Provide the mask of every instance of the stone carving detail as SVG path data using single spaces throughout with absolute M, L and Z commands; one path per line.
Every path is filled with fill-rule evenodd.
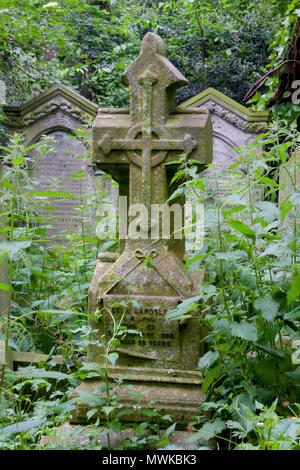
M 254 133 L 264 132 L 266 129 L 266 123 L 262 122 L 250 122 L 240 117 L 221 106 L 212 101 L 209 101 L 202 106 L 206 108 L 209 112 L 218 116 L 225 120 L 237 128 L 243 131 L 251 133 L 256 132 Z
M 61 112 L 60 116 L 62 117 L 63 115 L 70 116 L 77 121 L 83 125 L 86 121 L 86 120 L 81 111 L 73 107 L 68 103 L 64 100 L 54 99 L 44 106 L 32 112 L 27 114 L 22 118 L 15 116 L 9 117 L 9 123 L 10 127 L 18 128 L 25 127 L 32 125 L 36 122 L 45 118 L 57 112 Z
M 74 123 L 74 119 L 69 115 L 65 114 L 65 112 L 61 112 L 59 109 L 58 111 L 54 113 L 48 114 L 40 118 L 39 124 L 39 128 L 41 132 L 43 131 L 47 132 L 47 130 L 52 128 L 55 127 L 61 127 L 69 130 L 73 132 L 75 128 Z
M 224 129 L 224 125 L 221 119 L 214 115 L 213 116 L 212 114 L 211 119 L 213 126 L 213 130 L 215 131 L 222 132 Z
M 196 369 L 201 352 L 201 331 L 197 311 L 193 312 L 184 327 L 167 319 L 164 313 L 177 306 L 179 302 L 197 292 L 202 281 L 202 272 L 193 278 L 184 270 L 182 240 L 166 239 L 160 234 L 157 238 L 151 239 L 149 228 L 141 225 L 140 237 L 127 236 L 123 252 L 114 263 L 105 263 L 100 260 L 95 272 L 89 292 L 89 309 L 91 314 L 97 312 L 92 323 L 94 331 L 107 341 L 111 338 L 113 326 L 111 315 L 130 329 L 139 330 L 143 336 L 134 334 L 122 339 L 116 349 L 119 355 L 117 363 L 109 369 L 109 375 L 121 378 L 123 374 L 127 374 L 129 385 L 122 387 L 122 397 L 125 406 L 134 404 L 131 398 L 131 388 L 147 392 L 146 407 L 162 406 L 178 421 L 187 422 L 192 412 L 196 413 L 201 399 L 201 374 Z M 169 192 L 176 190 L 176 185 L 169 188 L 168 183 L 178 165 L 178 153 L 185 152 L 202 167 L 212 159 L 212 128 L 208 112 L 204 109 L 174 110 L 175 92 L 178 87 L 187 83 L 186 78 L 167 60 L 164 42 L 154 34 L 148 32 L 142 41 L 140 54 L 123 76 L 123 80 L 130 88 L 131 98 L 130 115 L 123 110 L 99 111 L 93 127 L 93 161 L 100 169 L 108 172 L 123 185 L 123 190 L 129 197 L 129 206 L 136 203 L 141 204 L 148 209 L 148 222 L 153 204 L 162 205 L 168 200 Z M 97 346 L 89 349 L 89 359 L 98 361 L 103 349 Z M 166 386 L 161 386 L 162 376 Z

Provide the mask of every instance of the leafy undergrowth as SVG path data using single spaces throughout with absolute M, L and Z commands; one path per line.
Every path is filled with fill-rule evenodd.
M 199 308 L 201 324 L 208 332 L 204 339 L 208 352 L 199 360 L 199 367 L 204 376 L 203 390 L 206 394 L 206 401 L 201 407 L 202 411 L 211 411 L 211 418 L 198 433 L 199 439 L 218 436 L 220 448 L 290 448 L 299 444 L 300 358 L 299 350 L 300 290 L 299 257 L 299 233 L 300 195 L 296 176 L 299 171 L 299 163 L 289 164 L 289 158 L 299 144 L 300 136 L 295 126 L 285 128 L 283 123 L 273 122 L 269 131 L 243 149 L 237 149 L 237 161 L 223 175 L 230 183 L 230 190 L 226 193 L 223 188 L 218 199 L 214 194 L 212 202 L 210 174 L 203 178 L 195 178 L 195 168 L 183 158 L 178 175 L 183 181 L 178 191 L 204 204 L 206 232 L 201 249 L 196 250 L 185 265 L 190 272 L 205 267 L 206 279 L 198 295 L 181 303 L 177 308 L 167 314 L 168 318 L 179 321 L 189 317 L 190 311 Z M 289 191 L 282 186 L 282 173 L 286 176 Z M 278 204 L 277 199 L 279 189 L 285 194 Z M 262 145 L 265 149 L 261 154 L 256 149 Z
M 89 392 L 81 392 L 79 397 L 70 398 L 69 394 L 92 370 L 91 365 L 79 368 L 73 373 L 65 373 L 49 367 L 49 363 L 40 363 L 38 368 L 31 366 L 19 368 L 17 372 L 10 371 L 6 373 L 6 386 L 1 391 L 0 417 L 1 421 L 0 438 L 0 449 L 4 450 L 73 449 L 100 449 L 104 448 L 133 449 L 140 449 L 167 446 L 176 425 L 170 423 L 170 416 L 161 416 L 157 410 L 143 410 L 145 422 L 133 422 L 127 424 L 120 421 L 121 417 L 133 411 L 125 410 L 118 405 L 118 396 L 112 393 L 101 399 L 98 394 Z M 76 405 L 79 400 L 90 406 L 88 414 L 89 420 L 88 426 L 69 425 L 68 421 L 76 410 Z M 100 422 L 98 418 L 91 420 L 97 411 L 106 417 Z M 96 366 L 98 371 L 104 375 L 104 370 Z M 151 424 L 146 421 L 150 418 L 155 422 Z M 103 387 L 107 390 L 107 385 L 104 381 Z
M 228 171 L 231 191 L 218 199 L 210 197 L 209 176 L 199 177 L 196 168 L 183 155 L 179 171 L 173 180 L 183 180 L 175 194 L 184 194 L 205 205 L 205 238 L 201 247 L 196 248 L 186 264 L 188 273 L 205 267 L 206 277 L 198 295 L 179 304 L 177 308 L 167 313 L 169 319 L 176 322 L 189 318 L 191 311 L 198 309 L 207 351 L 199 360 L 199 367 L 205 377 L 202 388 L 207 397 L 199 408 L 199 417 L 189 424 L 189 445 L 203 449 L 299 449 L 299 404 L 300 386 L 299 350 L 300 290 L 299 257 L 299 188 L 288 162 L 289 155 L 299 144 L 300 138 L 297 129 L 274 122 L 268 132 L 247 148 L 238 151 L 237 160 Z M 140 422 L 123 423 L 121 414 L 133 412 L 121 408 L 118 395 L 108 379 L 108 367 L 117 361 L 120 342 L 125 335 L 138 335 L 137 331 L 129 330 L 120 322 L 114 322 L 114 332 L 108 342 L 95 338 L 87 307 L 87 292 L 96 262 L 98 248 L 93 239 L 80 236 L 70 237 L 67 248 L 45 247 L 46 224 L 37 213 L 37 203 L 49 203 L 53 194 L 39 195 L 26 169 L 27 150 L 23 148 L 20 136 L 16 135 L 5 152 L 5 161 L 9 167 L 3 178 L 4 193 L 1 199 L 7 239 L 0 244 L 2 259 L 8 260 L 9 282 L 0 287 L 9 294 L 9 312 L 2 319 L 2 338 L 7 358 L 10 349 L 21 352 L 34 351 L 47 354 L 48 360 L 13 372 L 2 366 L 0 414 L 1 418 L 0 443 L 2 449 L 73 448 L 143 448 L 173 446 L 171 436 L 178 425 L 159 410 L 140 410 L 145 419 Z M 61 428 L 75 411 L 78 399 L 89 406 L 90 428 L 76 428 L 71 437 L 61 436 Z M 87 377 L 96 372 L 103 379 L 104 395 L 83 393 L 77 398 L 70 398 L 70 393 Z M 279 168 L 287 173 L 292 188 L 279 205 L 277 201 Z M 98 365 L 84 363 L 88 346 L 99 342 L 104 350 Z M 104 245 L 101 250 L 114 249 L 115 239 Z M 259 153 L 256 147 L 263 144 L 269 149 Z M 40 151 L 47 152 L 47 144 Z M 56 355 L 63 357 L 58 363 Z

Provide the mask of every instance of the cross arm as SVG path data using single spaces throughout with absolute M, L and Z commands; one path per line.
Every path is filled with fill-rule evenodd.
M 163 151 L 176 150 L 180 150 L 190 154 L 197 144 L 190 134 L 186 133 L 183 139 L 153 139 L 151 142 L 151 150 Z M 109 134 L 104 134 L 103 138 L 99 141 L 99 148 L 101 149 L 105 156 L 108 156 L 112 150 L 126 150 L 131 151 L 142 150 L 143 143 L 141 139 L 112 139 Z

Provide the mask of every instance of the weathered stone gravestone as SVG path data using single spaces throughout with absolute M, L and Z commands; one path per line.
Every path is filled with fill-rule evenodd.
M 206 189 L 208 194 L 210 194 L 210 202 L 215 203 L 216 201 L 223 202 L 223 196 L 231 194 L 233 190 L 241 187 L 240 182 L 227 171 L 230 166 L 237 161 L 239 155 L 232 149 L 242 147 L 253 141 L 260 133 L 265 131 L 269 117 L 268 112 L 259 112 L 253 111 L 233 100 L 222 93 L 212 88 L 208 88 L 180 105 L 178 109 L 183 109 L 203 107 L 207 109 L 211 115 L 213 130 L 213 169 L 207 169 L 200 175 L 206 178 Z M 186 246 L 186 252 L 194 251 L 191 242 L 187 241 Z
M 4 110 L 8 119 L 8 124 L 11 132 L 23 133 L 25 137 L 24 145 L 29 146 L 40 141 L 41 137 L 45 135 L 51 137 L 51 151 L 40 158 L 40 150 L 38 146 L 30 152 L 29 170 L 33 179 L 37 182 L 34 190 L 41 193 L 67 193 L 65 197 L 59 196 L 49 199 L 50 207 L 46 208 L 41 205 L 39 212 L 46 220 L 48 226 L 47 235 L 53 242 L 62 242 L 65 232 L 74 233 L 81 233 L 90 228 L 94 217 L 90 202 L 94 194 L 94 185 L 92 168 L 87 156 L 88 148 L 81 140 L 74 135 L 76 130 L 94 118 L 97 112 L 97 106 L 61 84 L 55 86 L 21 106 L 5 106 Z M 83 213 L 78 207 L 85 205 L 90 208 Z M 74 197 L 66 197 L 71 193 Z
M 140 224 L 140 237 L 132 237 L 129 233 L 122 253 L 114 263 L 112 259 L 102 259 L 96 269 L 89 293 L 90 312 L 95 314 L 94 326 L 100 338 L 105 338 L 103 347 L 92 347 L 89 351 L 89 360 L 103 362 L 103 351 L 112 336 L 113 324 L 111 316 L 129 328 L 139 330 L 143 336 L 136 334 L 127 335 L 116 349 L 119 356 L 117 362 L 108 369 L 110 378 L 127 378 L 118 391 L 122 406 L 136 408 L 137 399 L 132 397 L 132 392 L 141 394 L 140 406 L 159 408 L 172 415 L 177 422 L 188 422 L 197 412 L 202 399 L 201 390 L 202 377 L 197 367 L 201 351 L 201 330 L 199 322 L 199 312 L 193 311 L 189 319 L 183 323 L 167 319 L 165 314 L 185 299 L 198 293 L 203 277 L 201 273 L 191 279 L 184 270 L 182 240 L 151 239 L 147 225 L 154 204 L 164 204 L 171 192 L 168 184 L 177 167 L 178 153 L 184 152 L 199 163 L 200 169 L 212 159 L 212 131 L 208 111 L 200 109 L 180 110 L 174 106 L 175 88 L 187 84 L 186 80 L 165 56 L 165 45 L 161 38 L 148 32 L 142 41 L 140 55 L 124 74 L 123 80 L 130 88 L 131 97 L 130 112 L 126 109 L 100 109 L 93 127 L 93 161 L 104 171 L 109 172 L 120 184 L 121 194 L 129 196 L 129 212 L 133 204 L 139 204 L 140 210 L 146 209 L 146 222 Z M 96 379 L 81 384 L 80 389 L 97 390 L 102 383 Z M 86 410 L 83 404 L 72 417 L 74 422 L 84 419 Z M 144 419 L 136 412 L 135 419 Z M 123 419 L 134 419 L 125 415 Z
M 211 117 L 213 129 L 213 170 L 207 170 L 201 175 L 207 177 L 207 186 L 212 195 L 213 199 L 217 199 L 231 191 L 232 179 L 226 172 L 230 165 L 236 162 L 238 157 L 236 152 L 232 149 L 242 147 L 253 141 L 262 132 L 266 130 L 269 114 L 265 111 L 252 111 L 218 91 L 212 88 L 208 88 L 180 105 L 180 108 L 199 107 L 204 107 L 211 113 Z

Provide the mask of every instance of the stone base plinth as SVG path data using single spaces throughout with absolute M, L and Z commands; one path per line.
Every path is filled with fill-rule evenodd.
M 110 393 L 118 396 L 118 406 L 117 413 L 126 408 L 133 411 L 129 414 L 125 414 L 119 419 L 122 421 L 132 422 L 141 421 L 157 421 L 157 416 L 152 418 L 142 412 L 145 410 L 157 410 L 160 416 L 169 415 L 178 425 L 185 426 L 196 419 L 194 418 L 199 415 L 199 407 L 205 398 L 201 392 L 202 378 L 198 372 L 184 371 L 166 370 L 162 376 L 162 370 L 157 370 L 157 375 L 153 377 L 152 382 L 146 371 L 136 371 L 135 379 L 143 377 L 144 380 L 124 380 L 122 384 L 114 384 Z M 92 378 L 84 381 L 72 394 L 72 398 L 78 396 L 82 390 L 94 393 L 101 397 L 105 398 L 105 389 L 103 381 L 98 378 Z M 87 411 L 93 407 L 79 401 L 70 418 L 70 422 L 74 424 L 86 423 L 88 421 L 87 416 Z M 100 419 L 105 417 L 100 415 Z M 170 425 L 167 421 L 165 424 Z

